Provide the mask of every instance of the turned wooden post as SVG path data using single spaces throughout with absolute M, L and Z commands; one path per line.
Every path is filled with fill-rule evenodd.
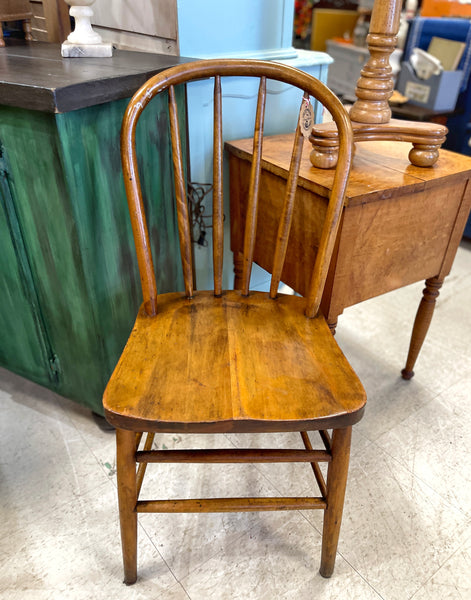
M 388 101 L 392 94 L 394 85 L 389 59 L 397 44 L 397 33 L 399 29 L 402 2 L 398 0 L 384 0 L 381 2 L 375 1 L 371 17 L 369 33 L 367 40 L 370 57 L 361 72 L 361 76 L 357 83 L 355 92 L 358 99 L 353 106 L 350 112 L 351 121 L 370 124 L 387 123 L 391 120 L 391 112 Z
M 394 89 L 394 83 L 389 58 L 396 46 L 402 2 L 398 0 L 375 0 L 367 40 L 370 57 L 363 68 L 355 90 L 357 100 L 351 108 L 350 113 L 354 134 L 354 141 L 402 141 L 412 143 L 413 147 L 409 154 L 409 160 L 414 166 L 429 167 L 435 164 L 439 156 L 439 148 L 446 139 L 447 127 L 438 124 L 414 122 L 391 119 L 391 112 L 388 101 Z M 335 126 L 331 123 L 322 123 L 313 127 L 310 138 L 313 148 L 310 157 L 312 164 L 318 168 L 329 169 L 334 167 L 337 160 L 338 140 Z
M 335 321 L 327 321 L 329 328 L 333 336 L 334 335 L 335 335 L 338 322 L 337 318 L 336 317 Z
M 439 291 L 443 283 L 443 279 L 435 277 L 425 281 L 426 286 L 423 291 L 423 295 L 415 318 L 411 340 L 405 368 L 401 372 L 403 379 L 410 380 L 414 375 L 413 368 L 424 341 L 431 322 L 436 302 L 439 295 Z

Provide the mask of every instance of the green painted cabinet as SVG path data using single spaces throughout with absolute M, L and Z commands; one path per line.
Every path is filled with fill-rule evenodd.
M 0 365 L 77 401 L 100 413 L 102 393 L 130 332 L 141 298 L 139 278 L 121 173 L 119 149 L 119 129 L 128 98 L 120 98 L 61 112 L 6 105 L 1 94 L 0 109 Z M 139 123 L 137 146 L 143 174 L 143 187 L 149 215 L 149 230 L 157 259 L 155 267 L 160 291 L 183 289 L 171 177 L 166 102 L 153 101 Z M 180 115 L 185 128 L 185 89 L 179 89 Z M 130 95 L 127 88 L 115 95 Z M 118 70 L 115 59 L 111 70 Z M 148 127 L 154 135 L 145 134 Z

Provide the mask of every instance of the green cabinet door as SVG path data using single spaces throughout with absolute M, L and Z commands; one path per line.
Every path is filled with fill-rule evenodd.
M 37 293 L 15 208 L 9 183 L 8 168 L 2 147 L 0 147 L 0 353 L 0 363 L 20 374 L 31 378 L 44 385 L 53 385 L 56 381 L 56 375 L 53 368 L 55 364 L 54 357 L 39 304 Z

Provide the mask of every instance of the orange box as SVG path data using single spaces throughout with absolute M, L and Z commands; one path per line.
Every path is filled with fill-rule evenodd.
M 326 51 L 326 40 L 334 38 L 343 38 L 346 33 L 349 38 L 353 38 L 353 32 L 360 13 L 356 11 L 333 9 L 314 9 L 312 15 L 311 50 Z
M 423 0 L 423 1 L 420 11 L 420 17 L 471 17 L 471 4 L 461 4 L 460 2 L 451 0 Z

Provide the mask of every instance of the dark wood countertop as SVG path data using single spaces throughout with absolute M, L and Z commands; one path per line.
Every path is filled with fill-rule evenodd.
M 132 96 L 137 89 L 149 78 L 162 70 L 194 59 L 167 55 L 115 50 L 111 58 L 61 58 L 60 44 L 37 42 L 9 41 L 4 48 L 0 48 L 0 104 L 48 112 L 61 113 Z

